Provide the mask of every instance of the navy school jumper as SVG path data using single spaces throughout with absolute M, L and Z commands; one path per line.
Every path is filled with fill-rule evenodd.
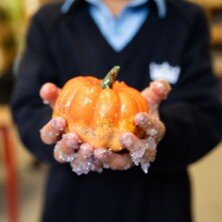
M 120 52 L 115 52 L 102 35 L 87 10 L 87 3 L 80 1 L 65 14 L 60 13 L 61 4 L 46 6 L 37 13 L 32 20 L 27 37 L 26 48 L 19 68 L 16 85 L 12 101 L 13 116 L 23 142 L 29 150 L 42 160 L 50 163 L 50 169 L 44 201 L 43 222 L 178 222 L 191 222 L 190 188 L 188 175 L 186 170 L 188 165 L 202 157 L 218 144 L 221 139 L 222 125 L 222 108 L 216 94 L 217 85 L 212 73 L 209 51 L 209 36 L 205 17 L 202 9 L 192 4 L 182 1 L 167 0 L 167 16 L 159 19 L 154 1 L 149 0 L 150 13 L 147 19 L 131 42 Z M 46 82 L 53 82 L 61 87 L 69 79 L 78 75 L 92 75 L 102 78 L 107 71 L 116 64 L 122 67 L 118 79 L 140 90 L 147 86 L 151 80 L 150 63 L 160 64 L 167 62 L 171 67 L 180 66 L 179 80 L 172 85 L 172 91 L 168 99 L 160 106 L 160 117 L 166 125 L 167 132 L 165 137 L 159 145 L 156 162 L 150 167 L 149 174 L 145 175 L 137 166 L 127 171 L 116 171 L 106 170 L 101 174 L 91 172 L 87 175 L 78 176 L 72 172 L 68 164 L 59 164 L 55 162 L 52 155 L 54 151 L 40 141 L 39 130 L 51 117 L 51 112 L 50 108 L 42 104 L 39 94 L 40 86 Z

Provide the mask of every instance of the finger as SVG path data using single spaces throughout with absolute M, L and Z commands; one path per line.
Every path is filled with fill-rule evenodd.
M 42 101 L 46 104 L 48 104 L 53 108 L 58 97 L 60 89 L 54 84 L 52 83 L 46 83 L 41 87 L 40 92 L 40 97 L 44 100 Z
M 152 136 L 152 135 L 151 133 L 149 134 L 149 133 L 147 134 L 151 136 L 156 140 L 157 143 L 161 141 L 163 138 L 166 132 L 166 128 L 162 121 L 158 121 L 156 126 L 157 127 L 153 129 L 155 130 L 156 128 L 157 134 Z
M 64 150 L 61 150 L 66 153 L 66 152 L 70 153 L 68 152 L 73 151 L 79 149 L 81 141 L 80 137 L 75 133 L 67 133 L 62 136 L 62 141 L 64 144 Z
M 58 117 L 50 120 L 40 131 L 40 135 L 43 142 L 47 144 L 53 144 L 60 139 L 61 135 L 65 129 L 66 123 L 64 119 L 60 117 Z
M 140 139 L 131 133 L 125 133 L 120 137 L 120 141 L 124 147 L 125 147 L 129 150 L 132 161 L 136 164 L 134 165 L 138 165 L 142 163 L 145 164 L 154 161 L 155 157 L 156 149 L 156 143 L 155 139 L 151 137 L 151 136 L 146 139 Z
M 128 153 L 120 154 L 116 153 L 112 153 L 110 157 L 106 163 L 107 163 L 112 170 L 126 170 L 130 168 L 134 165 L 131 158 Z
M 79 146 L 80 138 L 74 133 L 67 133 L 69 134 L 64 134 L 62 138 L 56 145 L 54 149 L 54 157 L 58 162 L 62 163 L 66 162 L 70 162 L 74 160 L 76 157 L 75 150 L 79 149 L 80 144 Z
M 154 162 L 156 157 L 157 150 L 156 148 L 156 144 L 152 137 L 149 137 L 146 141 L 147 145 L 146 146 L 148 147 L 145 152 L 143 157 L 142 158 L 141 162 Z
M 70 162 L 74 160 L 75 158 L 76 160 L 76 152 L 75 154 L 74 150 L 69 149 L 66 144 L 65 144 L 63 140 L 60 140 L 56 145 L 54 149 L 54 157 L 57 161 L 61 163 Z
M 112 154 L 111 150 L 109 150 L 105 148 L 95 148 L 94 153 L 95 158 L 97 158 L 97 159 L 102 161 L 103 162 L 107 160 L 110 156 Z
M 91 145 L 87 144 L 83 144 L 79 147 L 79 151 L 75 153 L 74 151 L 78 148 L 75 145 L 75 149 L 68 147 L 64 140 L 62 138 L 56 145 L 54 149 L 54 156 L 57 161 L 61 163 L 70 162 L 74 162 L 75 160 L 75 164 L 79 164 L 82 162 L 86 161 L 86 159 L 89 159 L 93 154 L 94 149 L 93 148 Z
M 104 165 L 105 168 L 109 168 L 113 170 L 126 170 L 133 166 L 133 163 L 128 153 L 121 154 L 115 153 L 111 151 L 104 148 L 97 148 L 99 149 L 95 149 L 94 154 L 95 158 L 99 159 Z
M 83 143 L 80 147 L 80 148 L 77 154 L 78 156 L 78 158 L 77 158 L 80 162 L 90 158 L 94 153 L 94 148 L 91 144 L 85 143 Z
M 158 117 L 152 117 L 150 116 L 146 113 L 137 113 L 134 120 L 135 122 L 135 124 L 144 130 L 148 136 L 151 136 L 157 140 L 158 143 L 161 140 L 165 133 L 165 128 L 164 124 L 160 121 Z
M 159 106 L 159 105 L 162 101 L 162 100 L 166 99 L 171 89 L 169 83 L 164 80 L 156 80 L 152 82 L 151 82 L 149 86 L 141 92 L 142 96 L 146 99 L 148 103 L 151 107 L 151 110 L 154 109 Z
M 72 168 L 73 172 L 77 173 L 78 175 L 87 174 L 91 171 L 96 171 L 100 172 L 102 171 L 101 164 L 96 160 L 95 159 L 93 155 L 94 154 L 94 150 L 93 146 L 87 143 L 81 145 L 79 150 L 77 153 L 76 159 L 71 162 L 70 164 Z
M 144 140 L 137 138 L 134 134 L 130 133 L 125 133 L 120 137 L 120 141 L 124 147 L 128 150 L 129 150 L 130 154 L 131 157 L 133 162 L 137 165 L 140 163 L 140 160 L 143 156 L 147 148 L 146 145 L 145 140 Z
M 131 132 L 127 132 L 120 136 L 119 140 L 123 147 L 130 151 L 132 151 L 136 148 L 138 141 L 139 143 L 139 138 L 138 138 L 132 133 Z
M 150 166 L 150 163 L 155 161 L 157 151 L 156 146 L 155 140 L 151 137 L 147 138 L 149 139 L 144 140 L 145 146 L 146 147 L 147 147 L 145 151 L 143 156 L 139 159 L 135 160 L 136 161 L 140 164 L 142 169 L 145 172 L 143 173 L 148 173 L 148 170 Z

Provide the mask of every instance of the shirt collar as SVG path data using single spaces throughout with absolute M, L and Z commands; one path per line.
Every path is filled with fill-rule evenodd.
M 158 14 L 160 18 L 164 18 L 166 15 L 166 4 L 165 0 L 132 0 L 132 3 L 131 1 L 130 6 L 135 6 L 135 7 L 143 4 L 149 1 L 154 1 L 154 2 L 156 5 L 158 12 Z M 61 8 L 61 12 L 64 14 L 67 13 L 73 4 L 76 3 L 83 1 L 84 0 L 65 0 Z M 91 3 L 98 4 L 100 0 L 86 0 Z
M 132 0 L 128 5 L 128 6 L 135 7 L 140 6 L 146 3 L 147 2 L 149 1 L 147 0 Z M 102 2 L 102 0 L 85 0 L 85 1 L 95 5 L 100 5 Z

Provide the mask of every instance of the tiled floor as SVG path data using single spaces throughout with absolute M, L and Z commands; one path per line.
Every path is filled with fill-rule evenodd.
M 193 209 L 195 220 L 195 222 L 221 222 L 222 214 L 222 175 L 221 171 L 222 167 L 222 144 L 207 156 L 197 163 L 193 164 L 190 168 L 190 171 L 192 179 L 193 199 Z M 16 150 L 15 154 L 17 162 L 19 179 L 19 188 L 20 222 L 28 222 L 26 221 L 36 222 L 40 222 L 40 215 L 42 204 L 43 189 L 47 172 L 47 167 L 42 165 L 39 169 L 32 168 L 32 158 L 30 154 L 26 152 L 18 141 L 15 132 L 13 132 Z M 5 183 L 3 157 L 4 157 L 2 148 L 0 142 L 0 222 L 8 222 L 6 213 L 5 194 Z M 10 123 L 10 117 L 6 108 L 2 110 L 0 106 L 0 117 Z

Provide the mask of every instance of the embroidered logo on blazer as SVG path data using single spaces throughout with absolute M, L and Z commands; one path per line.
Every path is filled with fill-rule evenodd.
M 152 62 L 149 67 L 150 69 L 150 76 L 151 80 L 162 79 L 166 80 L 167 81 L 172 84 L 174 84 L 178 81 L 181 70 L 182 69 L 178 66 L 171 66 L 168 62 L 164 62 L 160 64 L 158 64 L 154 62 Z

